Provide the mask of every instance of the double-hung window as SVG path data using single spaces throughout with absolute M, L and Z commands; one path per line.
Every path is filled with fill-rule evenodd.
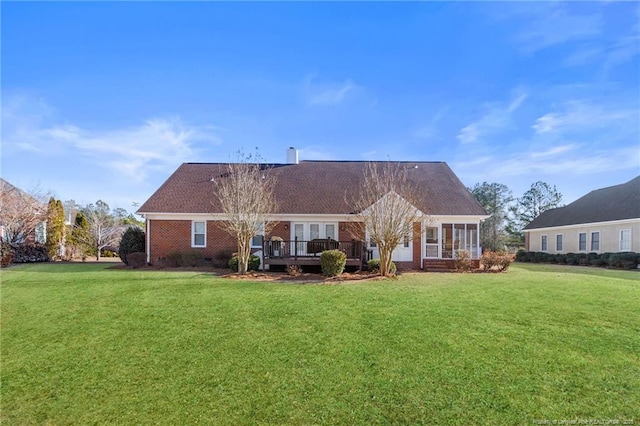
M 541 238 L 541 251 L 545 252 L 548 250 L 547 243 L 547 235 L 542 235 Z
M 579 238 L 578 247 L 579 251 L 586 251 L 587 243 L 587 234 L 585 233 L 579 233 Z
M 591 241 L 590 250 L 593 252 L 598 252 L 600 249 L 599 242 L 600 244 L 600 232 L 591 232 Z
M 556 250 L 557 252 L 561 252 L 563 249 L 563 235 L 561 234 L 557 234 L 556 237 Z
M 192 221 L 192 247 L 206 247 L 206 221 Z
M 263 244 L 264 236 L 264 225 L 261 225 L 259 230 L 257 234 L 251 238 L 251 247 L 254 248 L 262 248 Z
M 630 229 L 626 229 L 624 230 L 620 230 L 620 251 L 631 251 L 631 231 Z

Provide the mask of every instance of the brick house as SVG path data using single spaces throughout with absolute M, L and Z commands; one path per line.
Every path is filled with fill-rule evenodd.
M 265 266 L 295 264 L 302 265 L 319 264 L 319 254 L 323 249 L 338 248 L 348 254 L 348 265 L 360 266 L 367 258 L 377 258 L 377 251 L 348 201 L 363 178 L 366 162 L 352 161 L 297 161 L 297 153 L 290 148 L 286 163 L 273 165 L 271 170 L 277 174 L 277 187 L 275 193 L 278 209 L 273 218 L 277 223 L 268 235 L 256 236 L 252 241 L 254 253 L 260 256 Z M 183 163 L 137 211 L 146 219 L 147 261 L 154 263 L 172 251 L 201 250 L 205 259 L 212 258 L 221 250 L 236 250 L 236 240 L 220 228 L 219 221 L 225 217 L 216 207 L 216 197 L 211 179 L 225 174 L 227 163 Z M 466 250 L 477 260 L 481 252 L 478 236 L 479 222 L 487 217 L 486 213 L 445 162 L 400 162 L 401 167 L 408 168 L 410 180 L 425 192 L 421 205 L 415 206 L 423 213 L 426 220 L 415 224 L 412 235 L 407 235 L 403 244 L 394 250 L 393 259 L 400 268 L 415 269 L 442 267 L 452 263 L 458 250 Z
M 28 193 L 13 185 L 4 179 L 0 177 L 0 241 L 21 244 L 46 243 L 46 219 L 47 205 L 38 200 Z

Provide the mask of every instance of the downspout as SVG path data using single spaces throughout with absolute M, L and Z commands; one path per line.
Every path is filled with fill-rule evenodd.
M 147 218 L 146 216 L 142 216 L 145 218 L 146 236 L 146 253 L 147 251 L 146 262 L 148 264 L 150 264 L 150 222 Z
M 420 242 L 421 248 L 420 253 L 421 251 L 420 266 L 421 270 L 424 270 L 424 259 L 426 256 L 426 244 L 425 231 L 424 227 L 425 221 L 423 217 L 420 223 Z

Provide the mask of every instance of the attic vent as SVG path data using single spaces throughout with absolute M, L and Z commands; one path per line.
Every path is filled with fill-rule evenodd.
M 298 164 L 299 162 L 297 149 L 294 147 L 289 147 L 287 150 L 286 156 L 286 160 L 287 164 Z

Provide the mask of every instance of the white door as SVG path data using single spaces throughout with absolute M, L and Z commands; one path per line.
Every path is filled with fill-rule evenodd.
M 309 222 L 299 222 L 292 225 L 292 240 L 296 239 L 301 242 L 298 245 L 297 250 L 298 255 L 306 254 L 306 242 L 315 239 L 328 239 L 337 240 L 337 223 Z

